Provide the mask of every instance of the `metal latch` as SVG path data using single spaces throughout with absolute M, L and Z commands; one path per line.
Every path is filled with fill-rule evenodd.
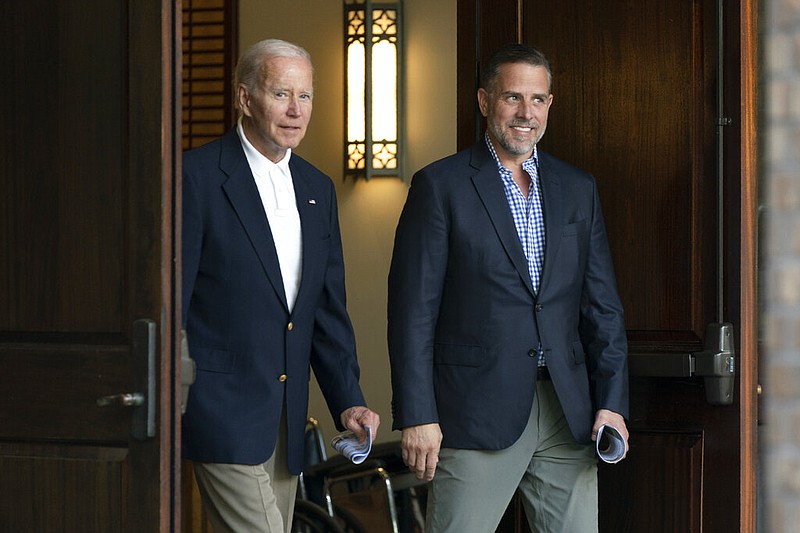
M 712 323 L 707 326 L 703 351 L 693 353 L 694 370 L 693 375 L 704 377 L 707 401 L 711 404 L 718 405 L 730 405 L 733 401 L 733 393 L 735 370 L 735 360 L 732 329 L 732 323 Z

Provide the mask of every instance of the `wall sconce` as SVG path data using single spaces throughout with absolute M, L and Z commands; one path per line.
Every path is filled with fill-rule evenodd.
M 402 113 L 402 56 L 403 40 L 401 28 L 402 0 L 391 3 L 374 3 L 370 0 L 345 0 L 345 124 L 346 146 L 345 176 L 368 179 L 378 176 L 402 177 L 403 140 Z

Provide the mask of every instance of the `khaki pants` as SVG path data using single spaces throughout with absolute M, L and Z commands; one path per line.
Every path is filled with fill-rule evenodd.
M 426 533 L 490 533 L 495 531 L 517 488 L 521 491 L 529 524 L 533 533 L 596 533 L 598 529 L 597 482 L 597 463 L 593 446 L 577 445 L 570 432 L 551 381 L 539 381 L 528 425 L 519 440 L 509 448 L 497 451 L 442 449 L 435 477 L 429 487 Z
M 298 478 L 288 472 L 286 430 L 285 417 L 282 417 L 278 439 L 274 453 L 265 463 L 258 465 L 245 465 L 210 463 L 194 463 L 194 469 L 204 507 L 216 533 L 290 533 Z

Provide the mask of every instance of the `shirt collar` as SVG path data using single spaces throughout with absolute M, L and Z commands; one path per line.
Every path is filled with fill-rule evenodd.
M 489 150 L 501 173 L 510 173 L 510 170 L 503 166 L 489 136 L 488 131 L 486 131 L 484 135 L 484 139 Z M 531 157 L 523 162 L 522 166 L 527 172 L 531 169 L 537 170 L 538 156 L 538 148 L 535 144 Z
M 252 172 L 257 175 L 266 176 L 274 169 L 278 169 L 285 177 L 290 177 L 289 163 L 292 153 L 291 149 L 287 148 L 285 156 L 276 164 L 258 151 L 250 142 L 245 135 L 242 124 L 241 116 L 237 123 L 237 132 L 250 167 Z

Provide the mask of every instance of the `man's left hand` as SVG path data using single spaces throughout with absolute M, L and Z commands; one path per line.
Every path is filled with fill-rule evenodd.
M 629 440 L 629 433 L 624 418 L 619 414 L 607 409 L 599 409 L 596 414 L 596 418 L 592 432 L 592 441 L 596 441 L 598 432 L 600 427 L 605 424 L 613 427 L 618 430 L 620 434 L 625 440 L 625 451 L 627 455 L 629 447 L 628 438 Z
M 380 425 L 380 418 L 378 414 L 366 407 L 362 406 L 355 406 L 347 409 L 341 413 L 340 418 L 341 424 L 347 429 L 351 430 L 358 438 L 360 442 L 364 442 L 367 436 L 367 434 L 364 428 L 368 425 L 372 430 L 373 441 L 377 436 L 377 432 Z

